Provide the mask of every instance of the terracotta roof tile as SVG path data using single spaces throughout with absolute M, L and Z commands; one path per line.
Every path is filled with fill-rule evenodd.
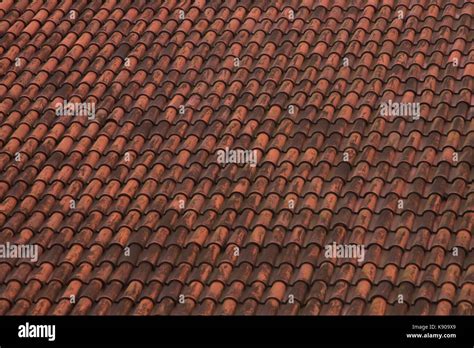
M 213 315 L 472 315 L 474 298 L 473 258 L 474 198 L 472 169 L 474 162 L 473 90 L 474 64 L 470 33 L 474 4 L 466 1 L 430 2 L 338 2 L 308 0 L 276 3 L 229 2 L 140 2 L 128 4 L 75 2 L 52 3 L 2 1 L 0 5 L 0 229 L 0 243 L 39 245 L 37 260 L 0 258 L 0 315 Z M 58 102 L 94 105 L 91 115 L 57 116 Z M 362 247 L 364 253 L 346 257 L 326 253 L 329 246 Z M 222 152 L 238 156 L 220 159 Z M 394 115 L 381 113 L 386 105 Z M 253 164 L 248 151 L 256 156 Z

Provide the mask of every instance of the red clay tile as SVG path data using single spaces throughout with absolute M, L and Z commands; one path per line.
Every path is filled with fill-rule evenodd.
M 473 195 L 472 175 L 474 136 L 472 104 L 473 55 L 468 40 L 472 3 L 438 2 L 427 4 L 396 3 L 342 6 L 310 0 L 285 4 L 218 4 L 136 3 L 123 10 L 120 4 L 53 3 L 7 2 L 0 3 L 0 94 L 5 96 L 0 103 L 0 242 L 39 244 L 38 262 L 0 258 L 0 315 L 105 315 L 122 314 L 145 315 L 420 315 L 473 315 Z M 95 118 L 56 116 L 56 104 L 65 101 L 95 103 Z M 366 247 L 363 261 L 324 255 L 330 243 Z M 219 150 L 256 150 L 256 163 L 219 163 Z M 419 103 L 419 118 L 410 114 L 383 116 L 380 107 L 385 103 Z M 76 21 L 67 17 L 70 10 L 78 12 Z M 405 12 L 404 20 L 397 17 L 398 8 Z

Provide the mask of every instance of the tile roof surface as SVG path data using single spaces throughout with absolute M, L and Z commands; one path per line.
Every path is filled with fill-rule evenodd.
M 473 315 L 474 286 L 473 91 L 474 84 L 473 1 L 358 1 L 44 1 L 0 1 L 0 243 L 39 245 L 39 260 L 0 258 L 0 315 L 198 315 L 387 315 L 398 314 Z M 257 165 L 218 162 L 218 150 L 256 150 Z M 338 245 L 364 245 L 365 259 L 325 257 L 325 249 L 334 242 Z M 94 104 L 95 116 L 56 116 L 58 102 Z M 389 102 L 420 106 L 420 116 L 381 116 L 381 104 Z

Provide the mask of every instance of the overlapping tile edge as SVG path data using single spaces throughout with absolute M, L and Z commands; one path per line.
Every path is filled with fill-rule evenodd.
M 124 1 L 119 3 L 95 1 L 1 1 L 0 6 L 0 244 L 4 250 L 17 245 L 40 246 L 36 262 L 24 258 L 0 257 L 0 315 L 218 314 L 301 315 L 472 315 L 474 283 L 473 239 L 474 211 L 473 176 L 474 149 L 473 102 L 474 51 L 472 44 L 473 1 L 307 1 L 275 2 L 251 1 Z M 63 116 L 69 104 L 82 105 L 83 116 Z M 328 250 L 358 251 L 358 257 L 342 258 Z M 404 109 L 405 114 L 395 113 L 395 106 Z

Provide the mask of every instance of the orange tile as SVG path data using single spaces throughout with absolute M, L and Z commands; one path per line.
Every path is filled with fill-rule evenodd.
M 39 263 L 33 264 L 10 260 L 0 263 L 0 314 L 40 315 L 181 314 L 214 314 L 301 315 L 472 314 L 472 257 L 472 148 L 472 56 L 467 39 L 471 4 L 381 4 L 371 0 L 368 6 L 352 5 L 345 10 L 326 1 L 305 0 L 297 5 L 253 6 L 230 2 L 221 8 L 201 0 L 192 4 L 134 4 L 125 12 L 116 3 L 90 5 L 3 1 L 0 5 L 0 94 L 5 95 L 0 107 L 0 242 L 40 244 Z M 325 246 L 333 241 L 365 246 L 365 258 L 361 263 L 325 256 Z M 55 103 L 64 101 L 94 104 L 94 119 L 56 116 Z M 224 163 L 218 163 L 218 150 L 249 150 Z M 396 290 L 411 298 L 401 306 L 393 300 Z M 254 151 L 258 157 L 254 168 L 245 158 Z M 390 116 L 380 114 L 383 103 L 392 105 Z M 69 294 L 78 297 L 75 304 L 69 303 Z M 289 293 L 295 296 L 295 303 L 287 303 Z M 69 10 L 76 10 L 76 19 L 69 18 Z M 188 297 L 180 304 L 180 291 Z M 404 19 L 398 18 L 398 10 L 404 10 Z

